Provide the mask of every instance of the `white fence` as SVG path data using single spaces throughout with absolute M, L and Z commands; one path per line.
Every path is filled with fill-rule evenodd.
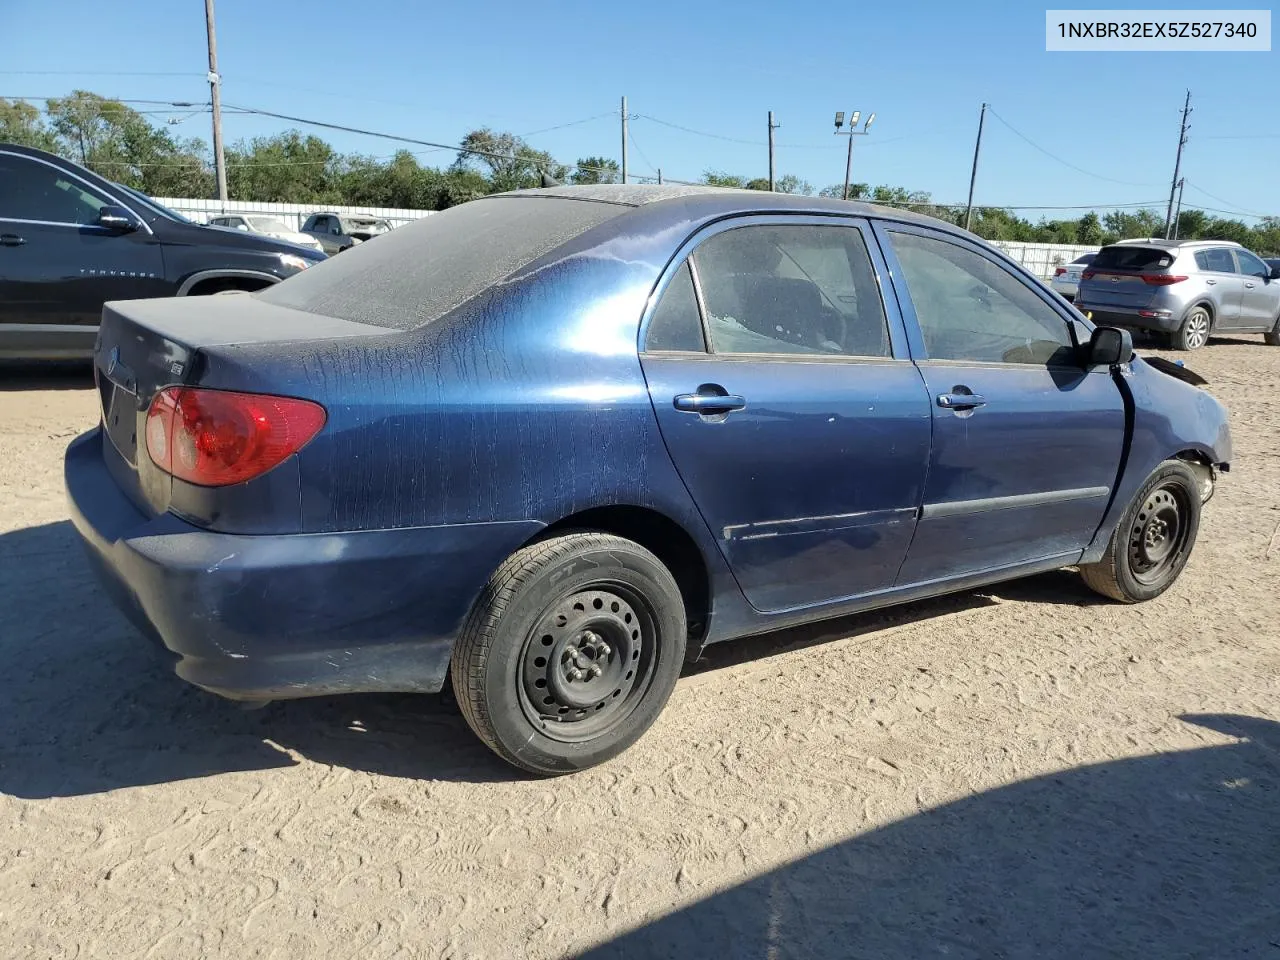
M 210 217 L 226 214 L 245 215 L 266 215 L 275 217 L 297 230 L 311 213 L 326 212 L 376 217 L 388 221 L 394 228 L 429 215 L 435 211 L 389 208 L 315 204 L 311 205 L 273 202 L 229 201 L 225 204 L 217 200 L 182 198 L 157 198 L 157 202 L 199 223 L 206 223 Z
M 435 211 L 408 209 L 315 204 L 311 205 L 268 202 L 230 201 L 223 205 L 219 200 L 183 198 L 155 198 L 158 202 L 200 223 L 206 223 L 209 217 L 225 214 L 270 215 L 297 229 L 311 213 L 328 212 L 375 217 L 386 220 L 397 227 L 429 215 Z M 1050 279 L 1056 267 L 1070 262 L 1082 254 L 1097 252 L 1098 246 L 1081 245 L 992 241 L 992 245 L 998 247 L 1041 279 Z
M 1006 254 L 1042 280 L 1052 279 L 1055 267 L 1069 263 L 1085 253 L 1097 253 L 1101 247 L 1086 245 L 1036 243 L 1023 243 L 1011 241 L 989 241 L 991 245 L 1003 250 Z

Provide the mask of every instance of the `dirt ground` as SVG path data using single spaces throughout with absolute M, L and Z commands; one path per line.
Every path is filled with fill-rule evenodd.
M 0 375 L 0 958 L 602 957 L 903 958 L 1280 957 L 1280 351 L 1253 337 L 1219 341 L 1187 359 L 1233 410 L 1235 466 L 1208 507 L 1193 560 L 1176 587 L 1154 603 L 1128 608 L 1099 600 L 1068 571 L 715 649 L 683 678 L 658 725 L 618 761 L 553 783 L 522 778 L 488 755 L 444 698 L 366 697 L 282 703 L 251 713 L 190 688 L 170 674 L 97 589 L 66 518 L 60 471 L 64 445 L 97 418 L 86 372 Z

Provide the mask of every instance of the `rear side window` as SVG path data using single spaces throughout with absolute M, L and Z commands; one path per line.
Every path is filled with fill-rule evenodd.
M 885 310 L 862 232 L 856 226 L 753 225 L 728 230 L 704 241 L 692 255 L 702 290 L 712 351 L 719 353 L 839 355 L 869 357 L 890 357 Z
M 472 201 L 380 235 L 376 243 L 360 244 L 320 264 L 253 295 L 264 301 L 313 313 L 407 331 L 438 318 L 529 263 L 592 228 L 631 209 L 621 205 L 542 197 L 496 197 Z
M 1235 266 L 1230 250 L 1223 248 L 1209 248 L 1196 251 L 1195 258 L 1198 268 L 1205 271 L 1228 273 L 1236 273 Z
M 1095 269 L 1144 270 L 1166 268 L 1173 263 L 1173 255 L 1166 249 L 1136 246 L 1109 246 L 1100 251 L 1091 265 Z
M 646 336 L 645 349 L 651 351 L 705 352 L 705 346 L 699 309 L 687 261 L 680 268 L 664 292 L 650 320 Z

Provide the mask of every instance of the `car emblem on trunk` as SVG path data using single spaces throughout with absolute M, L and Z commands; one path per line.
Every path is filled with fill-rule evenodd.
M 1120 277 L 1116 276 L 1117 277 L 1112 277 L 1111 281 L 1112 283 L 1116 283 L 1120 282 Z
M 108 363 L 106 369 L 106 373 L 109 377 L 113 373 L 117 366 L 120 358 L 118 346 L 112 348 L 109 354 Z

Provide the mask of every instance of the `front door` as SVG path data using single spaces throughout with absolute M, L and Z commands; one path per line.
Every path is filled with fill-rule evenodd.
M 96 225 L 101 207 L 118 203 L 71 173 L 37 158 L 0 151 L 0 334 L 14 351 L 22 352 L 17 341 L 30 345 L 24 356 L 91 352 L 104 301 L 162 296 L 174 292 L 165 280 L 161 246 L 145 225 L 128 234 Z
M 643 368 L 664 441 L 686 485 L 751 605 L 762 611 L 778 611 L 851 597 L 891 586 L 910 542 L 922 493 L 930 441 L 929 403 L 920 376 L 908 359 L 900 317 L 882 299 L 878 278 L 883 268 L 864 222 L 752 218 L 718 225 L 668 274 L 665 289 L 645 325 Z
M 1080 364 L 1070 325 L 1043 292 L 967 241 L 924 229 L 895 225 L 882 233 L 898 263 L 893 276 L 905 282 L 899 293 L 915 315 L 907 330 L 932 402 L 933 447 L 919 525 L 897 583 L 905 585 L 960 576 L 1051 558 L 1067 562 L 1090 542 L 1105 513 L 1121 460 L 1125 418 L 1121 393 L 1108 370 L 1087 371 Z
M 1240 324 L 1243 329 L 1268 330 L 1272 329 L 1280 315 L 1280 281 L 1270 280 L 1270 270 L 1262 260 L 1248 250 L 1238 249 L 1234 251 L 1243 287 L 1241 302 Z

